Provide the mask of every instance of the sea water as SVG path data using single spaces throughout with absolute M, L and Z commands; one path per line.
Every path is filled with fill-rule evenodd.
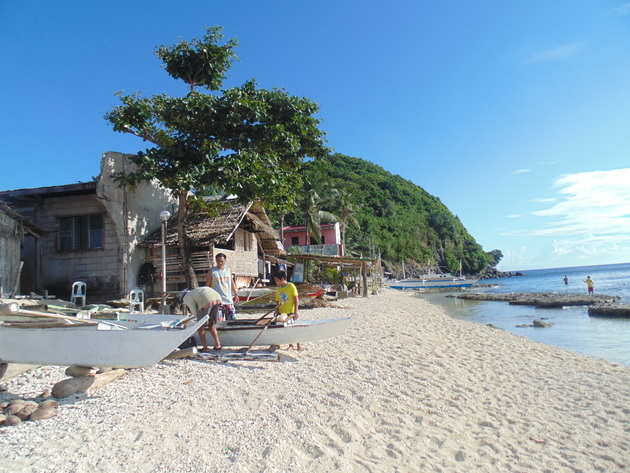
M 479 323 L 490 324 L 518 335 L 575 352 L 630 366 L 630 318 L 589 317 L 587 307 L 569 307 L 561 309 L 540 309 L 530 306 L 510 305 L 506 302 L 465 300 L 455 298 L 455 292 L 424 293 L 417 296 L 433 303 L 443 306 L 452 317 Z M 587 294 L 586 277 L 590 276 L 595 285 L 595 293 L 621 297 L 621 303 L 630 304 L 630 263 L 622 264 L 521 271 L 524 276 L 486 280 L 481 280 L 479 284 L 491 286 L 471 288 L 466 292 L 481 292 L 500 293 L 523 292 L 527 293 L 544 292 L 566 294 Z M 542 319 L 555 325 L 546 328 L 516 327 L 520 325 L 531 325 L 534 319 Z M 566 274 L 568 285 L 563 281 Z

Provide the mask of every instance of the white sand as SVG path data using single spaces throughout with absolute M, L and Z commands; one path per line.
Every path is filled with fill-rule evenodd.
M 219 363 L 184 359 L 163 362 L 154 367 L 130 371 L 126 376 L 100 389 L 63 400 L 57 418 L 0 428 L 0 471 L 92 472 L 103 471 L 150 472 L 429 472 L 447 471 L 529 472 L 609 472 L 630 470 L 630 368 L 572 353 L 491 328 L 449 318 L 442 310 L 406 293 L 386 291 L 380 295 L 337 302 L 343 309 L 303 310 L 303 318 L 354 317 L 353 324 L 342 337 L 308 344 L 306 353 L 284 352 L 280 363 L 242 362 Z M 65 376 L 61 367 L 42 367 L 4 383 L 9 392 L 0 392 L 0 398 L 33 397 Z

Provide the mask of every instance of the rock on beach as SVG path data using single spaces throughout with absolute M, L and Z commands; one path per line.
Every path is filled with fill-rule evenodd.
M 443 310 L 411 294 L 387 289 L 376 297 L 343 299 L 336 308 L 317 308 L 299 313 L 305 319 L 353 316 L 352 324 L 341 337 L 305 344 L 306 352 L 280 350 L 280 363 L 245 361 L 222 363 L 185 358 L 164 361 L 150 368 L 137 369 L 93 392 L 78 393 L 59 400 L 61 414 L 49 419 L 0 428 L 0 472 L 26 471 L 87 472 L 101 471 L 234 473 L 251 472 L 414 472 L 421 471 L 528 472 L 622 472 L 630 469 L 630 367 L 614 364 L 538 343 L 508 332 L 448 317 Z M 7 381 L 0 402 L 40 392 L 66 377 L 63 366 L 34 368 L 28 382 L 21 382 L 22 375 Z

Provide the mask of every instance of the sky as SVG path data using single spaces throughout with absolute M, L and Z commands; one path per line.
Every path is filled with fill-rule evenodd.
M 506 271 L 630 262 L 630 3 L 626 0 L 457 0 L 319 0 L 315 2 L 292 0 L 153 0 L 90 2 L 83 0 L 0 0 L 0 163 L 0 190 L 31 188 L 86 182 L 98 175 L 101 155 L 108 151 L 134 153 L 147 147 L 139 138 L 114 132 L 102 116 L 119 104 L 115 92 L 184 95 L 187 88 L 167 75 L 154 53 L 156 47 L 203 36 L 206 27 L 223 26 L 225 37 L 238 39 L 238 58 L 224 85 L 231 88 L 255 77 L 262 88 L 285 88 L 290 94 L 307 97 L 320 105 L 321 127 L 334 151 L 369 161 L 418 185 L 439 198 L 459 219 L 485 251 L 500 249 L 504 256 L 498 268 Z

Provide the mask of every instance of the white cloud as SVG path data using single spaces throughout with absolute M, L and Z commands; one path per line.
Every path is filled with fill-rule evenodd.
M 598 171 L 567 175 L 558 177 L 554 184 L 559 190 L 561 200 L 550 208 L 533 212 L 534 215 L 549 217 L 556 219 L 548 228 L 539 230 L 533 233 L 541 236 L 562 235 L 606 235 L 625 234 L 625 238 L 630 239 L 630 168 L 607 171 Z
M 510 218 L 519 218 L 522 216 L 519 214 L 510 214 L 512 215 L 508 215 L 505 217 Z
M 557 199 L 555 198 L 537 198 L 531 200 L 532 202 L 543 203 L 552 203 L 557 201 Z
M 576 42 L 569 44 L 544 50 L 537 53 L 529 57 L 526 61 L 527 64 L 546 62 L 558 62 L 566 60 L 578 54 L 585 49 L 585 43 L 581 42 Z
M 530 231 L 521 230 L 508 233 L 510 235 L 549 237 L 557 239 L 555 243 L 558 247 L 563 246 L 584 252 L 614 244 L 624 246 L 630 246 L 630 168 L 607 171 L 597 171 L 558 176 L 553 185 L 558 188 L 559 200 L 549 208 L 532 212 L 536 216 L 552 219 L 545 227 Z
M 504 256 L 501 263 L 509 267 L 514 268 L 525 266 L 533 259 L 529 254 L 529 250 L 527 246 L 523 246 L 516 250 L 507 250 L 503 252 Z
M 618 16 L 623 16 L 629 14 L 630 14 L 630 3 L 626 3 L 628 4 L 621 5 L 620 7 L 614 8 L 608 11 L 608 14 L 610 14 Z
M 530 172 L 531 172 L 531 169 L 520 169 L 513 172 L 514 175 L 519 174 Z

